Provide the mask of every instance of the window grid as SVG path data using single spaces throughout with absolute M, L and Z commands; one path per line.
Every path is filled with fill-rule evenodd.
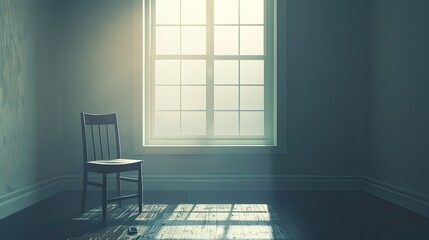
M 208 24 L 207 33 L 207 40 L 209 41 L 213 38 L 214 32 L 212 26 L 225 26 L 225 25 L 238 27 L 238 41 L 239 45 L 238 49 L 238 57 L 241 56 L 240 38 L 241 36 L 240 1 L 238 1 L 238 24 Z M 241 86 L 247 86 L 241 83 L 241 61 L 238 61 L 238 85 L 236 85 L 238 90 L 238 109 L 234 111 L 238 112 L 238 125 L 239 135 L 241 135 L 240 121 L 241 119 Z M 182 34 L 183 30 L 182 17 L 182 7 L 180 7 L 179 24 L 156 24 L 156 26 L 176 26 L 180 27 L 180 57 L 183 56 L 182 45 Z M 182 97 L 183 93 L 182 74 L 182 67 L 183 61 L 180 61 L 180 84 L 178 85 L 180 90 L 180 110 L 179 108 L 180 116 L 180 126 L 182 126 L 182 112 L 184 111 Z M 211 12 L 207 9 L 211 9 L 206 7 L 207 11 L 207 24 L 213 21 Z M 212 129 L 213 123 L 213 117 L 209 116 L 207 120 L 206 126 L 210 126 Z M 214 67 L 214 63 L 209 63 L 213 61 L 209 61 L 208 68 L 211 73 Z M 207 112 L 211 113 L 215 112 L 214 108 L 212 109 L 208 108 Z M 209 89 L 211 87 L 207 87 L 207 93 L 211 93 L 214 91 Z M 258 24 L 246 24 L 253 26 L 262 26 L 264 25 Z M 211 45 L 208 49 L 206 46 L 206 50 L 210 51 L 214 48 Z M 200 24 L 191 24 L 191 26 L 205 26 Z M 206 56 L 214 56 L 214 54 L 208 52 Z M 214 135 L 211 130 L 207 133 L 210 136 Z M 213 3 L 213 0 L 208 0 L 209 4 Z M 214 77 L 208 77 L 209 82 Z M 223 59 L 221 56 L 217 55 L 219 59 Z M 182 128 L 180 128 L 181 134 L 182 136 Z M 207 99 L 213 99 L 211 96 Z M 217 84 L 216 84 L 216 86 L 222 86 Z M 210 83 L 205 85 L 211 85 Z M 186 111 L 192 111 L 191 109 Z M 217 111 L 223 111 L 222 109 Z M 161 110 L 155 110 L 158 111 L 163 111 Z M 253 111 L 258 111 L 256 110 L 250 110 Z M 208 96 L 211 94 L 206 94 Z M 212 104 L 208 104 L 209 106 Z
M 160 110 L 155 108 L 155 101 L 151 101 L 152 105 L 150 114 L 151 136 L 156 138 L 155 125 L 155 113 L 160 112 L 180 112 L 179 122 L 180 138 L 192 138 L 192 136 L 183 136 L 182 131 L 182 113 L 187 112 L 206 112 L 206 135 L 204 139 L 224 137 L 229 140 L 238 139 L 243 139 L 241 132 L 241 118 L 243 112 L 262 112 L 264 115 L 264 136 L 245 136 L 245 139 L 266 139 L 267 127 L 267 118 L 266 114 L 267 106 L 267 91 L 266 80 L 261 84 L 248 84 L 242 83 L 241 74 L 242 60 L 262 60 L 265 66 L 267 65 L 266 56 L 267 49 L 266 44 L 266 33 L 267 29 L 266 22 L 267 15 L 264 9 L 264 24 L 241 24 L 240 9 L 240 0 L 238 2 L 238 24 L 214 24 L 214 10 L 209 10 L 214 8 L 214 0 L 206 0 L 206 24 L 182 24 L 182 0 L 180 0 L 180 5 L 179 24 L 157 24 L 155 14 L 152 15 L 152 20 L 155 24 L 151 26 L 152 46 L 155 51 L 151 51 L 151 62 L 154 63 L 158 60 L 166 59 L 170 60 L 175 59 L 179 60 L 179 84 L 159 84 L 155 82 L 154 69 L 155 64 L 151 64 L 152 68 L 151 81 L 151 99 L 156 99 L 154 95 L 156 87 L 163 86 L 176 86 L 180 88 L 179 102 L 180 110 Z M 238 26 L 238 55 L 215 55 L 214 52 L 214 30 L 216 26 Z M 159 26 L 174 26 L 179 27 L 180 36 L 179 41 L 180 54 L 176 55 L 156 54 L 156 33 L 155 29 Z M 183 26 L 205 26 L 206 32 L 206 55 L 183 55 L 183 45 Z M 264 31 L 263 55 L 241 55 L 241 26 L 262 26 Z M 238 82 L 236 85 L 224 84 L 216 84 L 214 80 L 214 62 L 217 60 L 234 60 L 238 61 Z M 238 89 L 238 109 L 234 110 L 215 110 L 214 103 L 214 91 L 215 86 L 236 86 Z M 217 112 L 234 112 L 238 113 L 238 136 L 217 136 L 214 132 L 214 114 Z M 188 59 L 197 60 L 206 60 L 206 84 L 183 84 L 182 74 L 183 68 L 183 61 Z M 187 87 L 196 86 L 206 86 L 206 111 L 183 109 L 183 86 Z M 264 87 L 264 106 L 263 110 L 241 109 L 241 90 L 243 86 L 260 86 Z M 165 136 L 160 139 L 178 139 L 174 136 Z M 156 1 L 152 1 L 156 9 Z M 265 80 L 267 74 L 263 74 Z M 268 69 L 264 67 L 265 73 Z M 195 138 L 200 140 L 200 137 Z

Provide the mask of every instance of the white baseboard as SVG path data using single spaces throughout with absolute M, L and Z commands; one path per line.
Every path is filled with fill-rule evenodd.
M 363 176 L 364 191 L 370 194 L 395 204 L 414 212 L 429 218 L 429 196 L 413 191 L 403 188 L 369 177 Z
M 204 190 L 211 191 L 232 190 L 236 191 L 240 190 L 247 191 L 262 191 L 285 190 L 287 191 L 300 190 L 306 191 L 311 190 L 362 190 L 361 185 L 362 180 L 360 176 L 331 175 L 279 175 L 274 176 L 264 175 L 144 175 L 143 180 L 143 186 L 144 190 L 153 191 L 153 190 L 162 191 L 183 191 L 187 190 L 199 191 Z M 62 177 L 65 183 L 64 190 L 81 190 L 82 186 L 82 175 L 69 175 Z M 108 183 L 114 190 L 115 184 L 115 176 L 113 175 L 108 179 Z M 124 185 L 124 190 L 134 190 L 135 186 L 132 182 Z M 94 175 L 89 177 L 91 180 L 101 182 L 101 176 Z
M 0 196 L 0 220 L 8 216 L 34 204 L 61 191 L 62 191 L 61 177 L 55 177 L 50 179 L 49 179 L 27 187 L 18 190 L 4 195 Z
M 220 191 L 224 190 L 243 191 L 289 191 L 340 190 L 363 191 L 427 217 L 429 217 L 429 196 L 425 195 L 392 185 L 373 178 L 359 175 L 276 175 L 274 176 L 264 175 L 169 175 L 144 175 L 143 179 L 145 191 L 181 191 L 190 190 L 199 191 L 203 190 L 210 191 Z M 10 215 L 38 202 L 61 191 L 80 191 L 82 187 L 82 175 L 65 175 L 60 177 L 56 177 L 22 189 L 13 192 L 0 197 L 0 219 Z M 131 183 L 123 183 L 123 190 L 134 190 L 135 186 Z M 115 179 L 113 175 L 108 180 L 108 184 L 114 189 L 115 184 Z M 101 181 L 100 176 L 92 175 L 89 178 L 93 181 Z
M 304 191 L 315 190 L 361 190 L 361 179 L 357 176 L 327 175 L 314 176 L 314 175 L 274 176 L 252 175 L 169 175 L 144 175 L 143 180 L 144 191 L 181 191 L 190 190 L 199 191 L 203 190 L 212 191 L 231 190 L 236 191 L 240 190 L 245 191 L 300 190 Z M 65 176 L 55 177 L 25 188 L 0 196 L 0 219 L 4 218 L 44 199 L 62 191 L 80 191 L 82 188 L 82 175 L 63 175 Z M 123 190 L 135 190 L 135 185 L 127 182 L 123 183 Z M 88 176 L 91 181 L 101 181 L 101 176 L 96 174 Z M 114 189 L 115 185 L 115 179 L 113 175 L 108 180 L 108 185 Z M 98 188 L 89 187 L 90 190 Z

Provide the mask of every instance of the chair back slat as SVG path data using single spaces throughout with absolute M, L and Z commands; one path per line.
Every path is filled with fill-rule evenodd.
M 117 122 L 117 117 L 116 113 L 106 114 L 94 114 L 84 113 L 85 115 L 85 121 L 87 125 L 97 125 L 112 124 L 116 124 Z
M 97 159 L 96 154 L 95 140 L 94 136 L 93 125 L 90 125 L 91 129 L 91 136 L 93 148 L 93 151 L 94 159 Z
M 81 113 L 82 133 L 83 148 L 84 162 L 95 160 L 103 160 L 121 157 L 121 153 L 119 131 L 117 117 L 116 113 L 106 114 L 99 114 Z M 105 131 L 103 131 L 102 124 L 105 127 Z M 111 141 L 112 137 L 115 139 L 114 142 Z M 90 145 L 88 147 L 87 141 Z M 109 131 L 113 129 L 115 131 Z M 116 151 L 116 154 L 112 154 Z
M 111 159 L 110 150 L 110 144 L 109 137 L 108 126 L 109 125 L 105 124 L 106 134 L 107 146 L 108 154 L 108 158 Z
M 101 135 L 101 129 L 100 125 L 98 125 L 98 129 L 99 141 L 100 151 L 101 155 L 101 159 L 104 160 L 103 147 Z
M 119 131 L 118 124 L 116 124 L 115 127 L 115 132 L 117 136 L 116 139 L 117 154 L 117 158 L 121 158 L 121 146 L 119 136 Z

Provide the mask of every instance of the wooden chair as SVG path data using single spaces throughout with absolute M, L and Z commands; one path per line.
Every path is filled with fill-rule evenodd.
M 83 187 L 81 208 L 82 214 L 85 210 L 87 186 L 89 185 L 102 188 L 102 203 L 103 221 L 106 221 L 107 202 L 119 202 L 119 206 L 122 207 L 122 200 L 132 198 L 138 198 L 139 212 L 142 213 L 142 164 L 143 160 L 122 159 L 119 133 L 117 115 L 116 113 L 108 114 L 91 114 L 82 112 L 81 117 L 83 148 Z M 113 198 L 108 199 L 107 174 L 116 173 L 116 186 L 117 196 Z M 123 196 L 121 190 L 121 181 L 125 181 L 137 183 L 137 194 L 125 195 Z M 102 174 L 102 183 L 88 181 L 88 173 L 91 172 Z M 138 171 L 138 179 L 121 176 L 121 172 L 126 172 L 129 171 Z M 92 147 L 92 152 L 87 149 Z

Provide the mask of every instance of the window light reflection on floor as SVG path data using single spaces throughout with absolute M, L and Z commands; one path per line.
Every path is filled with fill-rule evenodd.
M 123 236 L 127 235 L 126 231 L 128 225 L 133 226 L 137 226 L 140 234 L 147 238 L 154 239 L 254 239 L 266 240 L 271 239 L 285 239 L 283 232 L 280 227 L 276 225 L 275 221 L 279 220 L 277 216 L 270 208 L 267 204 L 162 204 L 146 204 L 143 208 L 143 212 L 138 215 L 137 206 L 133 205 L 121 209 L 114 205 L 109 206 L 109 211 L 111 211 L 112 221 L 117 221 L 117 229 L 124 231 Z M 76 221 L 91 220 L 101 218 L 101 213 L 98 207 L 72 219 Z

